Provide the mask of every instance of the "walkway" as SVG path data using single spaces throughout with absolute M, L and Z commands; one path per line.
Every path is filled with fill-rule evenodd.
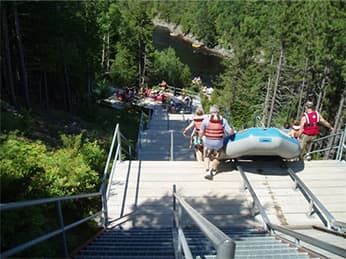
M 170 114 L 165 111 L 161 105 L 152 106 L 153 111 L 152 118 L 149 122 L 146 129 L 141 134 L 141 141 L 137 156 L 138 156 L 138 160 L 161 161 L 191 161 L 195 160 L 193 149 L 189 149 L 189 137 L 184 137 L 182 133 L 184 128 L 188 125 L 192 117 L 192 114 Z

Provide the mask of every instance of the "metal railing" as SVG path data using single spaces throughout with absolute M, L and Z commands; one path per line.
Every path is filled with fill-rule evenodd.
M 241 175 L 244 182 L 244 188 L 249 190 L 250 194 L 252 197 L 254 203 L 253 204 L 258 210 L 264 222 L 266 229 L 270 231 L 274 234 L 281 237 L 278 233 L 284 234 L 294 239 L 296 241 L 292 244 L 298 247 L 305 248 L 305 247 L 301 245 L 301 242 L 304 242 L 308 244 L 336 255 L 340 256 L 345 257 L 346 253 L 346 249 L 333 245 L 315 238 L 308 236 L 286 228 L 281 226 L 276 225 L 270 222 L 268 215 L 266 213 L 264 208 L 260 202 L 249 181 L 246 176 L 244 171 L 241 166 L 236 166 Z
M 313 151 L 311 151 L 307 152 L 304 156 L 306 158 L 310 156 L 310 158 L 312 154 L 320 153 L 324 153 L 336 150 L 335 160 L 341 161 L 343 158 L 343 154 L 346 149 L 346 124 L 342 132 L 338 132 L 330 135 L 315 139 L 310 145 L 315 147 Z M 326 142 L 330 142 L 329 141 L 331 138 L 333 143 L 336 138 L 336 141 L 339 137 L 339 140 L 337 144 L 332 144 L 331 146 L 327 146 Z
M 314 210 L 319 212 L 318 215 L 321 215 L 326 222 L 328 228 L 331 229 L 341 232 L 346 230 L 346 223 L 339 221 L 337 221 L 329 211 L 320 201 L 310 190 L 291 168 L 287 168 L 287 170 L 291 178 L 294 180 L 296 189 L 298 186 L 304 194 L 304 196 L 308 197 L 308 199 L 310 203 L 310 208 L 309 215 L 313 215 L 312 214 Z
M 4 203 L 0 203 L 0 212 L 16 210 L 24 208 L 48 204 L 55 203 L 57 208 L 57 217 L 59 224 L 58 228 L 50 232 L 37 237 L 3 252 L 0 255 L 1 258 L 5 258 L 16 254 L 41 243 L 54 237 L 61 235 L 65 259 L 69 257 L 69 253 L 67 243 L 66 232 L 88 221 L 96 219 L 97 217 L 101 217 L 102 226 L 105 227 L 108 223 L 108 215 L 107 202 L 109 195 L 109 184 L 113 179 L 116 166 L 122 159 L 122 152 L 127 153 L 129 157 L 132 157 L 132 149 L 131 145 L 121 133 L 118 124 L 117 124 L 114 132 L 112 141 L 102 179 L 101 186 L 99 192 L 77 195 L 42 199 L 18 202 Z M 61 203 L 65 201 L 74 201 L 92 197 L 100 197 L 102 200 L 102 210 L 81 219 L 73 222 L 67 225 L 65 225 Z M 128 143 L 128 151 L 121 149 L 121 143 Z M 109 170 L 111 159 L 113 162 L 111 170 Z M 116 146 L 115 153 L 114 152 L 114 147 Z M 117 145 L 115 145 L 116 141 Z
M 219 259 L 229 259 L 234 258 L 236 244 L 232 239 L 195 210 L 182 198 L 176 193 L 176 187 L 177 186 L 173 185 L 173 216 L 174 224 L 175 229 L 178 234 L 177 240 L 177 258 L 179 259 L 183 258 L 192 259 L 192 254 L 184 234 L 183 230 L 182 213 L 183 208 L 185 211 L 199 228 L 212 243 L 215 248 L 217 253 L 216 258 Z

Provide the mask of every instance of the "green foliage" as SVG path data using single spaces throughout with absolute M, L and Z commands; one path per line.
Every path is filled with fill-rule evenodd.
M 116 49 L 116 53 L 114 61 L 112 62 L 110 75 L 112 81 L 116 86 L 120 86 L 133 85 L 137 82 L 135 80 L 136 78 L 137 68 L 135 60 L 135 57 L 126 46 L 123 46 L 119 44 L 117 44 Z
M 162 79 L 166 80 L 170 84 L 182 88 L 190 85 L 191 79 L 191 74 L 188 67 L 182 63 L 178 57 L 177 57 L 173 48 L 169 48 L 162 51 L 155 51 L 153 56 L 154 58 L 152 66 L 151 77 L 157 79 Z
M 100 175 L 96 170 L 100 170 L 106 159 L 104 153 L 96 142 L 88 142 L 84 145 L 82 142 L 82 135 L 72 136 L 62 136 L 64 147 L 54 151 L 49 151 L 40 141 L 32 142 L 12 134 L 7 137 L 3 135 L 1 136 L 2 140 L 0 148 L 1 194 L 2 202 L 16 201 L 43 197 L 68 195 L 91 192 L 95 191 L 99 185 L 100 181 Z
M 23 111 L 19 113 L 17 112 L 9 112 L 1 111 L 0 122 L 1 128 L 1 132 L 8 132 L 12 131 L 17 130 L 21 131 L 23 134 L 27 135 L 31 133 L 33 125 L 33 121 L 29 111 L 27 111 L 23 110 Z

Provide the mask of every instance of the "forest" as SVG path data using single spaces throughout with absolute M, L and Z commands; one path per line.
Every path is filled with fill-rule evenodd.
M 171 85 L 191 89 L 191 74 L 188 67 L 179 60 L 172 49 L 157 52 L 152 43 L 153 18 L 176 24 L 187 34 L 191 34 L 210 48 L 222 48 L 233 52 L 233 57 L 224 59 L 225 71 L 213 83 L 215 90 L 210 100 L 202 99 L 205 110 L 212 103 L 217 103 L 235 128 L 239 129 L 252 125 L 254 117 L 259 118 L 261 125 L 281 127 L 285 122 L 300 118 L 305 101 L 312 100 L 318 110 L 332 125 L 336 132 L 345 128 L 346 68 L 346 1 L 317 1 L 168 1 L 1 1 L 1 129 L 0 140 L 1 202 L 13 201 L 90 192 L 97 190 L 113 128 L 117 122 L 123 125 L 128 138 L 135 142 L 141 109 L 134 109 L 117 112 L 101 106 L 97 101 L 108 96 L 112 87 L 140 86 L 155 85 L 164 78 Z M 1 220 L 2 236 L 11 232 L 11 222 Z M 1 243 L 1 249 L 5 249 L 13 240 Z M 18 220 L 14 214 L 10 220 Z

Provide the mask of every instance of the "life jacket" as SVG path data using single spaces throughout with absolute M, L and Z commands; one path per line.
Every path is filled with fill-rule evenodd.
M 306 122 L 304 125 L 303 134 L 311 136 L 317 135 L 320 133 L 319 128 L 319 124 L 320 116 L 318 112 L 314 111 L 313 112 L 305 113 L 304 112 L 305 119 L 306 117 Z
M 204 119 L 204 117 L 202 116 L 196 116 L 193 118 L 194 124 L 194 126 L 197 132 L 201 131 L 200 130 L 201 125 Z
M 205 130 L 205 134 L 206 138 L 216 140 L 222 139 L 224 135 L 224 131 L 223 120 L 221 116 L 211 116 L 209 120 L 209 122 Z

